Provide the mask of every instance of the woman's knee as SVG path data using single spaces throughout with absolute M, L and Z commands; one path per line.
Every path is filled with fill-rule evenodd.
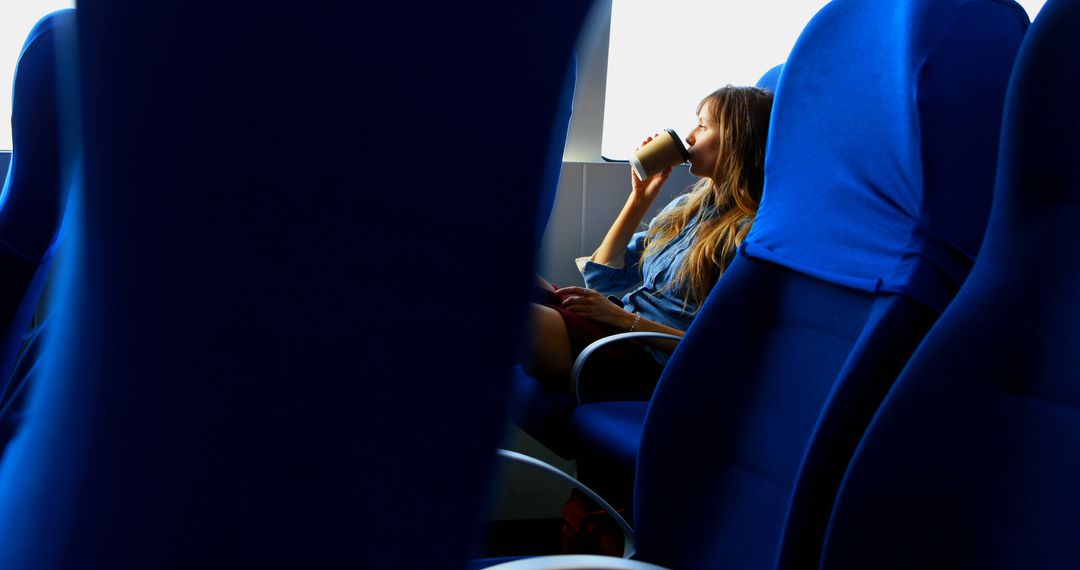
M 526 356 L 526 362 L 522 363 L 530 375 L 547 377 L 554 376 L 565 377 L 569 375 L 572 364 L 572 358 L 568 334 L 565 323 L 559 312 L 552 308 L 534 304 L 531 308 L 531 336 L 530 343 L 531 349 Z

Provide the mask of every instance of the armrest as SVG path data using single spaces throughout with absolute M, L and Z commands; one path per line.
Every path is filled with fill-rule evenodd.
M 551 474 L 571 484 L 603 508 L 615 521 L 623 532 L 624 540 L 624 558 L 628 558 L 635 553 L 635 543 L 633 530 L 623 517 L 608 503 L 596 493 L 570 475 L 553 466 L 535 458 L 516 452 L 503 449 L 496 450 L 498 456 L 517 463 L 528 465 Z M 599 557 L 607 559 L 612 557 Z
M 577 405 L 583 404 L 580 391 L 580 373 L 585 363 L 592 353 L 604 346 L 608 344 L 625 340 L 645 338 L 654 338 L 669 339 L 677 341 L 681 341 L 682 337 L 665 333 L 653 332 L 630 332 L 626 333 L 621 333 L 602 338 L 595 341 L 586 347 L 579 355 L 575 361 L 571 373 L 571 391 L 574 395 Z
M 619 570 L 667 570 L 666 568 L 643 562 L 607 556 L 591 555 L 553 555 L 549 556 L 541 556 L 512 561 L 488 567 L 489 569 L 504 570 L 604 570 L 608 569 Z

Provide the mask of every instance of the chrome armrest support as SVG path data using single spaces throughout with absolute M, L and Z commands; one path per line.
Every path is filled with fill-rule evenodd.
M 643 562 L 608 556 L 592 555 L 549 555 L 517 560 L 487 567 L 492 570 L 668 570 L 663 567 Z
M 598 349 L 609 344 L 625 340 L 649 338 L 671 339 L 679 342 L 683 337 L 665 333 L 653 332 L 627 332 L 601 338 L 587 346 L 579 355 L 575 361 L 571 373 L 571 384 L 570 388 L 578 405 L 582 404 L 580 389 L 580 375 L 586 361 Z
M 570 475 L 547 463 L 524 454 L 503 449 L 497 449 L 496 452 L 499 457 L 521 464 L 530 466 L 553 475 L 572 485 L 598 504 L 613 518 L 623 532 L 624 540 L 624 558 L 628 558 L 634 554 L 635 550 L 634 534 L 632 529 L 623 517 L 608 503 L 601 497 L 582 483 Z

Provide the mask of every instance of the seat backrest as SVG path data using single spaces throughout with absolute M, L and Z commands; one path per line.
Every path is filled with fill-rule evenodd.
M 54 12 L 42 18 L 31 31 L 22 48 L 14 78 L 12 114 L 13 153 L 0 198 L 0 292 L 0 394 L 7 394 L 9 376 L 23 336 L 38 300 L 51 264 L 77 159 L 79 139 L 66 131 L 65 114 L 75 107 L 61 97 L 74 97 L 74 84 L 65 84 L 70 78 L 61 73 L 61 67 L 74 65 L 62 60 L 75 41 L 75 13 L 71 9 Z
M 1080 153 L 1080 89 L 1075 62 L 1080 61 L 1080 3 L 1070 0 L 1048 0 L 1023 41 L 1008 89 L 993 207 L 983 247 L 968 280 L 917 351 L 874 418 L 852 461 L 835 504 L 822 560 L 824 568 L 1080 568 L 1080 337 L 1080 234 L 1080 173 L 1075 162 Z
M 571 120 L 578 73 L 578 59 L 575 51 L 570 58 L 557 100 L 550 141 L 539 193 L 539 203 L 536 221 L 535 242 L 537 248 L 541 247 L 541 243 L 553 209 L 560 180 L 564 153 Z
M 775 92 L 776 91 L 779 80 L 784 64 L 781 63 L 767 70 L 756 83 L 755 86 L 764 89 Z
M 33 387 L 42 373 L 50 321 L 47 316 L 42 322 L 28 330 L 24 338 L 23 348 L 20 352 L 12 372 L 12 380 L 0 403 L 0 460 L 2 460 L 7 447 L 18 433 L 26 418 L 27 402 Z
M 480 544 L 497 445 L 504 435 L 509 373 L 524 330 L 533 273 L 533 232 L 539 184 L 561 81 L 588 2 L 575 0 L 523 4 L 486 0 L 468 6 L 414 3 L 263 5 L 160 0 L 153 2 L 97 2 L 78 8 L 85 175 L 73 209 L 48 344 L 23 427 L 0 464 L 0 568 L 117 568 L 264 567 L 461 568 Z M 479 279 L 488 311 L 460 302 Z M 467 362 L 469 382 L 447 375 Z M 472 263 L 464 253 L 482 246 L 485 252 Z
M 640 450 L 634 505 L 640 559 L 676 568 L 794 566 L 803 554 L 780 556 L 787 541 L 802 545 L 823 534 L 835 488 L 866 422 L 915 347 L 964 279 L 978 248 L 992 189 L 997 147 L 985 137 L 996 138 L 1008 74 L 1028 20 L 1013 2 L 950 0 L 888 1 L 836 0 L 823 8 L 805 28 L 785 65 L 775 98 L 766 161 L 766 184 L 760 212 L 735 262 L 714 289 L 664 372 L 650 405 Z

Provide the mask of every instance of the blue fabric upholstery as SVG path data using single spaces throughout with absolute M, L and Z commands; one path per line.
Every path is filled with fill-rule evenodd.
M 509 374 L 522 334 L 533 276 L 535 214 L 558 90 L 589 2 L 435 4 L 310 2 L 296 5 L 162 0 L 151 2 L 81 2 L 78 13 L 85 176 L 65 229 L 65 248 L 42 373 L 30 399 L 24 428 L 6 451 L 0 475 L 0 568 L 294 567 L 461 568 L 480 545 L 498 444 L 505 428 Z M 432 283 L 448 282 L 459 299 L 480 274 L 484 277 L 483 305 L 453 301 Z M 511 123 L 514 145 L 494 138 L 487 126 Z M 486 245 L 483 257 L 458 254 L 479 240 Z M 466 380 L 451 375 L 464 363 L 471 373 Z
M 744 255 L 738 257 L 712 294 L 667 367 L 650 405 L 641 444 L 635 493 L 635 517 L 640 559 L 674 568 L 761 568 L 773 562 L 789 498 L 801 457 L 820 410 L 875 307 L 875 295 L 829 284 Z
M 776 100 L 772 129 L 782 128 L 783 135 L 771 140 L 766 165 L 768 176 L 763 203 L 746 244 L 746 253 L 840 284 L 871 292 L 900 293 L 942 310 L 968 272 L 982 239 L 991 197 L 983 188 L 991 187 L 1002 102 L 1015 48 L 1027 25 L 1026 12 L 1012 1 L 916 0 L 900 11 L 893 3 L 834 1 L 820 11 L 797 41 L 789 60 L 802 60 L 801 65 L 787 65 Z M 821 234 L 830 236 L 828 248 L 819 243 Z M 866 220 L 864 224 L 850 224 L 851 219 Z
M 77 160 L 79 140 L 62 121 L 71 104 L 60 99 L 61 95 L 74 97 L 75 85 L 62 83 L 62 46 L 73 47 L 75 22 L 74 10 L 62 10 L 45 16 L 32 29 L 22 48 L 15 73 L 12 104 L 13 151 L 0 199 L 0 295 L 0 395 L 16 389 L 8 385 L 15 359 L 51 266 L 68 194 Z M 7 403 L 0 398 L 0 407 Z
M 26 417 L 27 402 L 34 385 L 43 372 L 43 365 L 50 320 L 46 318 L 43 322 L 29 330 L 24 337 L 23 346 L 11 375 L 11 379 L 0 401 L 0 439 L 0 460 L 4 459 L 3 454 L 9 444 L 17 435 Z
M 792 489 L 782 535 L 777 566 L 784 568 L 813 567 L 817 562 L 832 503 L 849 460 L 873 414 L 912 353 L 939 315 L 933 309 L 900 295 L 881 295 L 866 325 L 867 332 L 853 348 L 847 363 L 836 379 L 832 391 L 824 403 L 803 455 L 802 463 Z
M 757 87 L 769 90 L 775 92 L 777 87 L 784 64 L 778 64 L 764 73 L 756 83 Z
M 678 568 L 812 567 L 844 469 L 868 421 L 906 361 L 964 277 L 981 235 L 996 162 L 996 145 L 979 137 L 996 138 L 1006 81 L 1027 22 L 1016 4 L 991 1 L 956 2 L 835 0 L 808 24 L 786 64 L 774 103 L 761 214 L 737 259 L 714 291 L 671 360 L 648 408 L 637 464 L 634 510 L 641 560 Z M 922 136 L 942 137 L 957 146 L 948 153 Z
M 570 415 L 575 406 L 574 400 L 565 386 L 554 386 L 541 382 L 529 375 L 519 366 L 514 366 L 511 381 L 510 414 L 512 421 L 519 427 L 550 450 L 564 458 L 571 459 L 576 453 L 574 439 L 569 425 Z
M 570 59 L 558 98 L 544 173 L 539 191 L 540 203 L 538 209 L 535 237 L 536 248 L 540 247 L 555 202 L 561 174 L 564 152 L 573 110 L 573 101 L 576 88 L 578 71 L 578 59 L 575 51 Z
M 577 477 L 610 502 L 620 507 L 629 507 L 632 501 L 634 475 L 648 401 L 644 399 L 639 401 L 606 401 L 586 403 L 574 410 L 571 416 L 571 426 L 578 450 Z
M 874 418 L 852 462 L 835 505 L 822 563 L 826 568 L 1075 568 L 1080 567 L 1080 356 L 1080 303 L 1076 294 L 1080 276 L 1080 180 L 1080 90 L 1076 62 L 1080 60 L 1080 4 L 1074 0 L 1048 0 L 1023 41 L 1008 90 L 993 208 L 982 251 L 965 285 L 919 349 Z

